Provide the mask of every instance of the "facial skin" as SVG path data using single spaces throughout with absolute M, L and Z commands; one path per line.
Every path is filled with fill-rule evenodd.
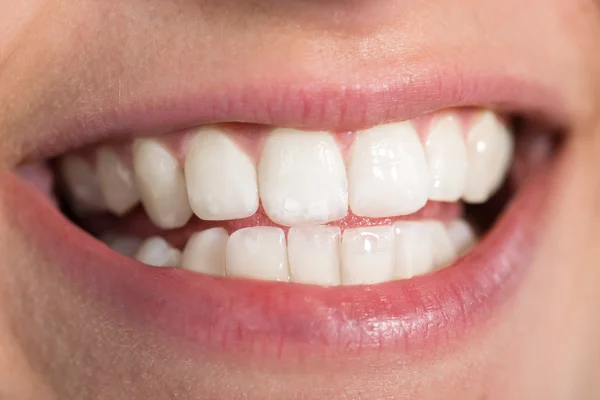
M 518 294 L 512 298 L 485 324 L 444 351 L 409 360 L 397 352 L 339 357 L 333 354 L 303 361 L 198 350 L 191 345 L 148 333 L 143 318 L 131 319 L 66 283 L 12 211 L 20 205 L 6 189 L 4 173 L 0 193 L 0 399 L 154 399 L 177 398 L 210 399 L 326 399 L 330 398 L 367 399 L 592 399 L 600 396 L 600 293 L 597 289 L 600 227 L 600 58 L 600 4 L 592 0 L 429 0 L 321 0 L 182 0 L 120 1 L 0 0 L 0 164 L 6 171 L 49 150 L 41 145 L 73 115 L 89 114 L 87 132 L 109 128 L 112 120 L 98 111 L 115 110 L 113 118 L 135 101 L 159 102 L 156 94 L 169 91 L 178 95 L 246 86 L 271 77 L 282 83 L 368 81 L 374 75 L 384 83 L 401 69 L 418 76 L 420 66 L 456 65 L 457 71 L 468 71 L 474 64 L 488 72 L 505 70 L 550 88 L 564 109 L 568 137 L 555 184 L 560 186 L 548 200 L 547 223 Z M 89 140 L 75 122 L 70 128 L 69 144 L 74 147 Z M 155 126 L 156 131 L 169 131 L 170 126 Z

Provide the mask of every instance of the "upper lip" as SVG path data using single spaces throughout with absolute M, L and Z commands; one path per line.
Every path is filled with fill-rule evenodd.
M 122 140 L 137 136 L 159 135 L 204 124 L 223 122 L 239 122 L 253 124 L 293 127 L 309 130 L 354 131 L 384 123 L 411 119 L 436 110 L 458 107 L 481 107 L 492 108 L 502 113 L 529 116 L 562 130 L 567 127 L 570 116 L 560 97 L 548 87 L 515 76 L 492 74 L 483 72 L 469 74 L 450 68 L 446 70 L 424 66 L 414 66 L 407 72 L 371 80 L 367 79 L 332 84 L 312 83 L 303 81 L 274 83 L 266 82 L 205 90 L 192 82 L 187 90 L 156 93 L 130 101 L 121 101 L 114 107 L 109 105 L 95 112 L 75 112 L 60 120 L 52 129 L 55 134 L 48 140 L 39 141 L 28 153 L 28 161 L 51 157 L 76 148 L 103 141 Z

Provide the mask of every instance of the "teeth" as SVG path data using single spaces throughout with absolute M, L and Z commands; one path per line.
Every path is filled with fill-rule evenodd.
M 477 239 L 472 227 L 462 219 L 445 225 L 437 221 L 399 221 L 390 226 L 372 226 L 341 231 L 339 227 L 323 225 L 347 217 L 349 208 L 357 217 L 384 218 L 413 214 L 431 201 L 481 203 L 487 201 L 501 185 L 513 156 L 513 139 L 508 129 L 493 112 L 481 112 L 465 139 L 457 115 L 437 116 L 423 146 L 412 121 L 383 125 L 359 132 L 349 150 L 347 168 L 340 148 L 333 134 L 278 128 L 266 138 L 258 164 L 227 134 L 215 127 L 203 128 L 191 135 L 183 169 L 178 154 L 172 154 L 169 149 L 187 147 L 175 144 L 166 145 L 153 138 L 135 140 L 133 146 L 133 168 L 129 168 L 111 146 L 97 149 L 95 167 L 79 156 L 66 156 L 61 161 L 62 175 L 75 201 L 74 206 L 82 211 L 110 211 L 118 215 L 126 214 L 141 201 L 150 219 L 160 228 L 171 229 L 184 226 L 193 214 L 204 220 L 231 220 L 251 217 L 258 212 L 260 202 L 265 213 L 276 225 L 290 227 L 287 237 L 280 227 L 258 226 L 238 230 L 230 236 L 224 228 L 209 229 L 192 235 L 182 253 L 160 237 L 152 237 L 140 244 L 140 239 L 124 237 L 104 238 L 109 247 L 151 265 L 178 266 L 200 273 L 331 286 L 340 285 L 371 284 L 422 275 L 448 265 L 471 248 Z
M 96 164 L 99 184 L 108 209 L 118 215 L 124 215 L 134 207 L 139 202 L 140 198 L 133 171 L 124 164 L 116 153 L 107 147 L 101 147 L 96 154 Z
M 258 213 L 261 200 L 265 214 L 276 224 L 289 227 L 316 226 L 343 219 L 350 209 L 357 217 L 384 218 L 411 214 L 421 209 L 429 200 L 451 202 L 461 199 L 469 203 L 484 203 L 497 191 L 507 172 L 513 153 L 513 138 L 504 123 L 491 110 L 479 113 L 465 140 L 458 114 L 446 113 L 436 116 L 423 146 L 412 121 L 377 126 L 358 133 L 348 151 L 348 164 L 346 169 L 342 151 L 333 134 L 325 132 L 308 132 L 285 128 L 277 128 L 266 138 L 257 168 L 254 159 L 236 144 L 235 138 L 216 127 L 205 127 L 167 146 L 156 139 L 150 138 L 135 140 L 133 148 L 133 172 L 112 147 L 102 146 L 96 153 L 96 170 L 80 156 L 66 156 L 61 161 L 62 172 L 75 200 L 74 208 L 83 210 L 109 210 L 118 215 L 124 215 L 141 201 L 153 223 L 164 230 L 182 227 L 194 213 L 203 220 L 232 220 L 250 217 Z M 182 149 L 188 147 L 183 169 L 180 165 L 181 154 L 171 154 L 169 148 Z
M 427 203 L 429 184 L 429 175 L 423 147 L 416 131 L 410 122 L 399 123 L 379 126 L 359 133 L 351 150 L 350 160 L 348 168 L 349 186 L 349 197 L 350 207 L 355 215 L 367 217 L 385 217 L 410 214 L 422 208 Z
M 466 187 L 463 199 L 469 203 L 485 203 L 502 183 L 512 159 L 514 145 L 512 136 L 506 126 L 490 111 L 482 112 L 480 119 L 472 128 L 467 138 L 468 168 Z
M 96 173 L 90 164 L 78 156 L 70 155 L 62 158 L 60 164 L 61 174 L 73 199 L 73 205 L 78 212 L 97 211 L 102 211 L 106 209 L 106 205 L 98 181 Z
M 339 258 L 340 238 L 340 227 L 320 226 L 322 227 L 305 227 L 291 228 L 288 233 L 288 252 L 289 264 L 292 281 L 298 283 L 316 284 L 324 286 L 332 286 L 340 284 L 340 262 Z
M 343 284 L 347 285 L 362 284 L 372 284 L 392 280 L 394 273 L 394 233 L 391 226 L 378 226 L 365 228 L 348 229 L 343 232 L 342 245 L 342 265 L 341 272 Z
M 458 201 L 464 193 L 466 183 L 467 165 L 467 157 L 465 144 L 461 131 L 461 126 L 457 118 L 451 115 L 447 115 L 438 119 L 428 136 L 425 149 L 428 163 L 430 179 L 429 194 L 429 200 L 453 202 Z
M 168 150 L 155 140 L 147 139 L 139 139 L 134 142 L 133 157 L 134 169 L 143 205 L 148 215 L 155 225 L 164 229 L 169 229 L 184 226 L 191 216 L 192 211 L 189 205 L 187 192 L 183 172 L 175 158 L 170 154 Z
M 242 229 L 235 232 L 231 235 L 227 244 L 226 261 L 227 275 L 231 276 L 289 282 L 289 274 L 285 236 L 281 228 L 260 226 Z
M 446 228 L 441 222 L 435 221 L 426 221 L 425 223 L 429 225 L 431 236 L 432 245 L 433 264 L 435 268 L 440 268 L 451 264 L 457 257 L 457 253 Z
M 247 228 L 236 231 L 229 237 L 224 228 L 213 228 L 194 234 L 188 241 L 183 253 L 173 247 L 161 237 L 153 237 L 146 240 L 139 246 L 140 239 L 110 236 L 102 239 L 111 247 L 126 254 L 134 253 L 137 260 L 153 266 L 179 266 L 188 270 L 218 276 L 228 276 L 327 286 L 373 284 L 399 279 L 406 279 L 426 274 L 453 263 L 457 257 L 473 244 L 476 238 L 471 227 L 463 220 L 453 221 L 447 227 L 439 221 L 399 221 L 390 226 L 375 226 L 345 230 L 341 235 L 339 227 L 327 226 L 305 227 L 293 227 L 288 231 L 288 246 L 282 228 L 263 226 Z
M 142 240 L 136 237 L 113 235 L 105 235 L 101 240 L 105 243 L 112 249 L 117 252 L 126 256 L 133 257 L 136 253 L 142 243 Z
M 226 251 L 229 236 L 226 230 L 222 228 L 213 228 L 195 234 L 189 239 L 183 252 L 181 266 L 185 269 L 197 272 L 220 276 L 225 275 Z
M 324 132 L 302 132 L 291 129 L 277 129 L 266 141 L 259 166 L 259 180 L 261 200 L 266 213 L 273 221 L 284 226 L 316 225 L 344 218 L 348 211 L 348 186 L 344 162 L 339 148 L 332 135 Z
M 161 237 L 151 237 L 144 241 L 136 253 L 135 258 L 139 261 L 152 266 L 161 267 L 174 267 L 179 266 L 181 259 L 181 252 L 174 248 Z
M 214 128 L 210 128 L 196 134 L 192 140 L 191 147 L 186 157 L 185 164 L 185 174 L 190 205 L 196 215 L 203 220 L 222 220 L 237 219 L 251 216 L 257 211 L 259 203 L 256 170 L 252 160 L 226 135 Z
M 120 216 L 133 209 L 140 200 L 154 224 L 165 229 L 183 227 L 194 213 L 203 220 L 232 220 L 250 217 L 258 213 L 261 200 L 265 214 L 276 224 L 289 227 L 316 226 L 343 219 L 350 209 L 357 217 L 384 218 L 411 214 L 421 209 L 429 201 L 455 202 L 461 199 L 469 203 L 481 203 L 487 201 L 501 185 L 509 167 L 514 150 L 513 138 L 502 120 L 491 111 L 481 111 L 465 139 L 458 114 L 447 112 L 436 116 L 423 146 L 412 121 L 377 126 L 357 133 L 348 151 L 346 168 L 342 149 L 333 133 L 309 132 L 286 128 L 275 129 L 264 141 L 258 140 L 262 153 L 257 167 L 254 158 L 237 145 L 236 138 L 213 126 L 202 128 L 190 135 L 175 136 L 176 141 L 167 146 L 154 138 L 137 139 L 133 146 L 133 169 L 129 167 L 112 147 L 104 146 L 96 151 L 96 166 L 90 165 L 83 156 L 72 155 L 61 159 L 62 174 L 74 198 L 74 210 L 87 211 L 108 210 Z M 171 148 L 182 150 L 188 148 L 183 168 L 179 165 L 183 155 L 170 153 Z
M 459 255 L 463 255 L 476 243 L 477 239 L 476 235 L 473 229 L 470 224 L 466 221 L 462 219 L 458 219 L 450 223 L 447 228 L 450 239 Z
M 407 279 L 433 271 L 434 267 L 433 252 L 430 226 L 426 222 L 408 221 L 399 221 L 394 224 L 395 240 L 395 263 L 394 278 L 399 279 Z

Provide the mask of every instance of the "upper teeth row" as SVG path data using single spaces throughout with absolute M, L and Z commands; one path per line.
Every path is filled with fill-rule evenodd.
M 351 210 L 358 216 L 377 218 L 411 214 L 424 206 L 428 200 L 484 202 L 495 192 L 503 180 L 513 154 L 512 136 L 504 124 L 490 110 L 481 113 L 464 138 L 458 118 L 450 113 L 437 118 L 423 145 L 412 122 L 403 122 L 377 126 L 357 133 L 346 160 L 332 134 L 324 132 L 305 132 L 284 128 L 275 129 L 266 139 L 258 161 L 240 148 L 232 138 L 217 127 L 204 127 L 191 137 L 184 161 L 180 162 L 164 144 L 153 138 L 137 139 L 133 145 L 133 170 L 110 147 L 101 147 L 96 154 L 96 171 L 77 156 L 66 156 L 62 164 L 66 180 L 77 200 L 87 206 L 105 207 L 118 214 L 126 213 L 141 200 L 149 216 L 156 225 L 164 229 L 184 226 L 193 213 L 203 220 L 227 220 L 249 217 L 257 211 L 260 199 L 266 214 L 276 223 L 286 226 L 317 225 L 341 219 Z

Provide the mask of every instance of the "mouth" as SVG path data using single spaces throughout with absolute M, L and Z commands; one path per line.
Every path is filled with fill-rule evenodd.
M 152 330 L 203 346 L 237 351 L 261 348 L 260 352 L 305 354 L 317 351 L 347 352 L 393 348 L 413 354 L 440 348 L 464 337 L 500 310 L 525 274 L 543 221 L 544 201 L 562 143 L 564 128 L 540 107 L 521 108 L 517 101 L 505 108 L 489 97 L 451 102 L 433 112 L 423 108 L 409 119 L 370 124 L 307 127 L 294 123 L 278 126 L 223 115 L 217 120 L 158 134 L 155 130 L 117 135 L 100 132 L 83 145 L 79 139 L 37 161 L 19 167 L 18 178 L 5 180 L 16 204 L 28 204 L 20 214 L 21 225 L 37 226 L 30 234 L 63 269 L 64 276 L 98 300 Z

